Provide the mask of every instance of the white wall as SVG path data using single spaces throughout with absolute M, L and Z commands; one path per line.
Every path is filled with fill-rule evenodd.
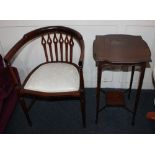
M 0 21 L 0 53 L 4 56 L 13 45 L 26 33 L 36 28 L 44 26 L 55 25 L 59 25 L 68 26 L 80 32 L 83 36 L 85 43 L 85 52 L 84 71 L 85 87 L 96 87 L 96 82 L 97 76 L 95 63 L 93 59 L 92 50 L 92 46 L 96 35 L 114 34 L 124 34 L 141 35 L 148 44 L 151 50 L 152 56 L 152 61 L 150 64 L 150 68 L 147 68 L 146 71 L 143 86 L 144 89 L 153 89 L 152 80 L 151 78 L 152 68 L 155 64 L 155 21 L 77 21 L 79 20 L 73 21 L 54 21 Z M 103 73 L 105 77 L 102 77 L 102 87 L 123 88 L 128 87 L 130 78 L 130 72 L 126 72 L 124 73 L 120 71 L 107 71 Z M 24 79 L 27 73 L 29 68 L 33 68 L 39 59 L 40 61 L 39 55 L 35 62 L 34 61 L 28 62 L 29 58 L 29 54 L 27 53 L 23 55 L 18 58 L 14 64 L 19 68 L 21 78 Z M 134 78 L 133 88 L 137 87 L 138 77 L 139 73 L 137 71 Z

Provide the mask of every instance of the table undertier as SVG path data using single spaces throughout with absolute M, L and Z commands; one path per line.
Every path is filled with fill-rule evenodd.
M 106 105 L 109 106 L 125 106 L 125 100 L 124 93 L 123 92 L 115 91 L 108 91 L 110 92 L 106 92 L 105 97 L 106 101 Z

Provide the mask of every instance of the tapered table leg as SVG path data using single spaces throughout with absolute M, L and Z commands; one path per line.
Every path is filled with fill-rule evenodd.
M 96 96 L 96 125 L 98 123 L 98 119 L 99 109 L 100 95 L 100 90 L 101 82 L 102 70 L 102 66 L 100 65 L 98 65 L 97 72 L 97 83 Z
M 129 91 L 128 95 L 128 99 L 130 99 L 131 91 L 133 80 L 135 68 L 135 66 L 132 66 L 132 70 L 130 82 Z
M 140 75 L 138 87 L 137 91 L 136 96 L 134 107 L 132 120 L 132 124 L 133 126 L 135 122 L 135 118 L 137 110 L 139 100 L 142 86 L 145 72 L 146 64 L 147 63 L 142 63 L 140 67 L 141 67 L 140 70 Z

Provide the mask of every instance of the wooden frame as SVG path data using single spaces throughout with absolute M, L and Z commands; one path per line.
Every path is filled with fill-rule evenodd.
M 48 26 L 50 27 L 45 27 L 34 30 L 24 35 L 22 39 L 17 42 L 10 50 L 6 55 L 4 59 L 7 66 L 9 70 L 15 85 L 16 85 L 16 90 L 18 94 L 19 98 L 20 104 L 27 118 L 28 122 L 31 127 L 32 123 L 28 113 L 29 108 L 27 107 L 23 98 L 28 96 L 31 97 L 47 99 L 58 99 L 73 98 L 80 99 L 83 124 L 84 128 L 86 125 L 85 103 L 84 83 L 83 74 L 84 49 L 84 41 L 80 33 L 70 28 L 61 26 Z M 24 89 L 24 86 L 26 82 L 30 76 L 39 66 L 44 64 L 47 63 L 57 63 L 55 62 L 68 63 L 76 67 L 79 73 L 80 81 L 79 91 L 64 92 L 54 93 L 48 93 L 29 90 Z M 42 38 L 41 39 L 41 43 L 45 54 L 46 62 L 38 66 L 28 75 L 23 84 L 18 80 L 14 72 L 11 67 L 11 65 L 14 60 L 18 54 L 19 50 L 20 49 L 27 43 L 38 37 Z M 73 49 L 74 43 L 73 39 L 75 39 L 77 42 L 80 48 L 80 56 L 78 64 L 73 63 L 72 61 L 73 53 Z M 60 48 L 61 56 L 59 61 L 58 54 L 58 45 Z M 50 52 L 50 58 L 48 58 L 47 51 L 47 46 Z M 52 52 L 55 52 L 55 61 L 53 58 Z M 63 50 L 65 50 L 65 58 L 63 58 Z M 44 35 L 48 35 L 47 40 L 45 39 Z M 54 46 L 55 51 L 52 51 L 52 46 Z M 62 35 L 65 35 L 65 39 L 63 39 Z M 53 36 L 53 38 L 51 38 L 51 33 Z M 59 34 L 59 38 L 58 39 L 57 34 Z M 65 47 L 65 49 L 62 48 Z M 70 52 L 70 54 L 67 53 Z
M 135 123 L 135 119 L 139 102 L 145 71 L 146 67 L 146 64 L 151 61 L 151 53 L 149 48 L 147 44 L 142 38 L 141 36 L 137 36 L 122 34 L 109 34 L 111 35 L 106 35 L 96 36 L 96 38 L 93 45 L 93 53 L 94 59 L 96 63 L 97 69 L 97 78 L 96 99 L 96 123 L 98 123 L 98 118 L 99 112 L 100 112 L 107 107 L 123 107 L 128 111 L 133 113 L 132 118 L 132 125 L 136 124 Z M 134 104 L 133 110 L 130 110 L 125 104 L 125 99 L 123 93 L 119 91 L 115 91 L 105 92 L 106 105 L 101 108 L 100 107 L 100 97 L 101 85 L 102 71 L 105 70 L 105 66 L 123 66 L 132 67 L 131 75 L 128 98 L 130 98 L 133 79 L 134 75 L 135 67 L 138 66 L 139 68 L 140 74 L 139 79 L 138 86 L 135 99 Z

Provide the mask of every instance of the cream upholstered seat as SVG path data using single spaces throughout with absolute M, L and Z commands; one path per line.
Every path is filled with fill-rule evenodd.
M 63 92 L 78 91 L 79 89 L 79 74 L 77 68 L 71 64 L 63 63 L 49 63 L 41 65 L 37 70 L 35 70 L 26 83 L 24 87 L 24 89 L 25 89 L 42 92 L 49 92 L 47 93 L 56 92 Z

